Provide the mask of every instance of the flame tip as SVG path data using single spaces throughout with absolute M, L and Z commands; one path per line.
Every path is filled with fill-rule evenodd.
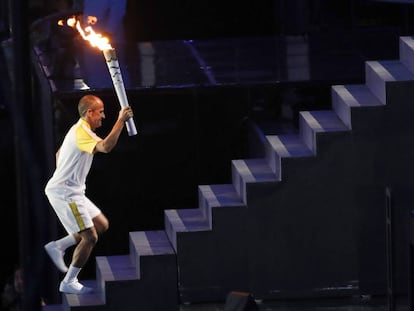
M 106 37 L 104 37 L 100 34 L 96 33 L 90 25 L 86 27 L 83 29 L 81 25 L 79 20 L 74 16 L 68 18 L 66 22 L 68 26 L 73 27 L 71 28 L 76 28 L 83 39 L 89 42 L 93 47 L 98 47 L 101 51 L 105 50 L 112 49 L 112 47 L 109 42 L 109 39 Z M 60 25 L 60 21 L 57 23 Z M 62 27 L 63 25 L 63 20 L 62 22 Z

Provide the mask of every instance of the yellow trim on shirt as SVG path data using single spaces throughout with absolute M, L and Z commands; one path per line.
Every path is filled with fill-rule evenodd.
M 97 144 L 97 140 L 93 137 L 92 138 L 91 133 L 86 130 L 85 130 L 84 126 L 85 126 L 89 129 L 91 128 L 90 127 L 89 123 L 83 120 L 81 120 L 83 126 L 79 126 L 76 130 L 76 141 L 78 148 L 82 151 L 90 153 L 93 153 L 96 145 Z

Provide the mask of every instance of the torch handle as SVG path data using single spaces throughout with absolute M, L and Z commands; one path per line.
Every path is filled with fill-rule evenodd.
M 134 120 L 131 118 L 126 121 L 126 125 L 128 133 L 129 136 L 133 136 L 137 134 L 136 126 L 135 125 Z
M 123 108 L 129 105 L 125 90 L 125 88 L 123 87 L 115 87 L 116 92 L 119 100 L 120 106 Z M 137 134 L 137 131 L 133 118 L 131 118 L 126 121 L 126 125 L 128 133 L 129 136 L 133 136 Z
M 110 75 L 117 95 L 120 104 L 122 108 L 128 106 L 129 106 L 123 81 L 122 76 L 115 49 L 106 49 L 108 50 L 103 50 L 103 54 L 105 58 Z M 137 132 L 133 118 L 130 118 L 126 123 L 126 125 L 129 136 L 137 135 Z

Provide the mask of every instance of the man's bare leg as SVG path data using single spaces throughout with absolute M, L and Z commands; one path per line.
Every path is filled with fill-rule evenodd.
M 74 251 L 73 255 L 72 262 L 65 276 L 60 285 L 59 289 L 61 292 L 73 294 L 86 294 L 92 292 L 92 288 L 86 287 L 79 283 L 78 279 L 78 275 L 85 264 L 88 260 L 92 251 L 98 240 L 98 235 L 95 227 L 93 227 L 78 233 L 80 240 Z
M 70 234 L 58 240 L 47 243 L 44 247 L 46 251 L 55 265 L 61 272 L 65 273 L 69 270 L 65 263 L 64 258 L 65 253 L 66 249 L 74 245 L 76 245 L 81 241 L 81 237 L 79 233 Z M 93 219 L 93 223 L 99 236 L 108 230 L 109 224 L 108 220 L 105 215 L 101 213 Z

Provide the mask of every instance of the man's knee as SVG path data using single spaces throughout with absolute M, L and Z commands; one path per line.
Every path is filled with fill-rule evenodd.
M 97 243 L 98 239 L 98 235 L 95 229 L 93 227 L 92 229 L 90 228 L 80 233 L 81 240 L 85 243 L 89 244 L 89 245 L 93 246 Z
M 94 225 L 98 234 L 102 234 L 108 230 L 109 228 L 109 222 L 107 218 L 103 215 L 102 214 L 93 219 Z

